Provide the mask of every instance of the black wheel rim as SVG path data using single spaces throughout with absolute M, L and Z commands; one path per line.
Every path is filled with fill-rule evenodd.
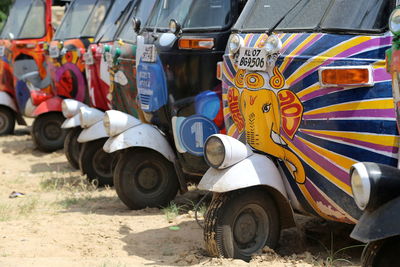
M 58 140 L 62 135 L 62 130 L 59 123 L 52 121 L 46 124 L 43 129 L 43 134 L 46 139 L 51 141 Z
M 146 161 L 139 165 L 136 169 L 132 178 L 135 185 L 138 191 L 143 194 L 150 195 L 156 195 L 162 190 L 164 182 L 163 176 L 162 167 L 155 162 Z
M 0 112 L 0 132 L 1 132 L 5 131 L 8 127 L 9 121 L 8 123 L 8 118 L 4 113 Z
M 95 153 L 92 159 L 92 165 L 95 172 L 99 177 L 107 178 L 112 177 L 112 156 L 108 153 L 107 153 L 101 148 L 95 152 Z
M 263 248 L 268 238 L 270 226 L 270 221 L 268 215 L 264 209 L 264 208 L 257 204 L 247 204 L 239 211 L 235 217 L 232 228 L 234 241 L 237 248 L 242 254 L 250 256 L 250 255 Z

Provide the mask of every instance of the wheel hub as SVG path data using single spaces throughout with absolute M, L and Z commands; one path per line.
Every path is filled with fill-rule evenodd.
M 45 126 L 44 130 L 44 134 L 46 138 L 50 140 L 54 140 L 58 139 L 61 135 L 61 131 L 62 131 L 59 125 L 54 123 L 49 123 L 49 124 Z
M 111 155 L 103 151 L 102 147 L 101 149 L 97 150 L 94 156 L 93 157 L 93 167 L 95 171 L 99 176 L 104 177 L 112 177 L 112 159 Z
M 256 219 L 254 215 L 251 211 L 247 211 L 239 215 L 239 217 L 236 222 L 234 229 L 234 235 L 236 239 L 239 243 L 244 244 L 248 243 L 254 240 L 256 236 L 257 230 L 257 224 L 258 226 Z
M 0 115 L 0 129 L 2 129 L 6 127 L 7 125 L 7 119 L 1 112 Z
M 140 187 L 146 190 L 153 190 L 157 188 L 159 184 L 159 176 L 157 170 L 153 169 L 155 168 L 147 167 L 143 167 L 139 172 L 137 178 L 138 183 Z

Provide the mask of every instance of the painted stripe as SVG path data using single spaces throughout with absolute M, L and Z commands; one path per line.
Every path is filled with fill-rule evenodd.
M 392 99 L 381 99 L 369 100 L 366 99 L 358 101 L 345 103 L 327 106 L 322 108 L 313 109 L 303 113 L 305 115 L 324 114 L 331 112 L 349 112 L 347 111 L 353 112 L 359 110 L 363 110 L 367 112 L 373 106 L 375 110 L 388 109 L 394 109 L 394 104 Z

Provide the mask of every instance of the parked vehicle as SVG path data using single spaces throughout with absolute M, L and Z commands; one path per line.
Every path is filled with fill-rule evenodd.
M 24 116 L 30 117 L 34 116 L 33 109 L 43 101 L 43 94 L 51 93 L 50 82 L 46 69 L 45 59 L 43 55 L 43 50 L 48 42 L 53 38 L 53 28 L 51 23 L 52 13 L 52 7 L 58 5 L 64 5 L 66 2 L 46 0 L 15 0 L 12 5 L 8 19 L 2 31 L 0 45 L 0 135 L 13 133 L 15 126 L 15 120 L 18 124 L 27 125 L 23 117 Z
M 362 242 L 368 243 L 363 252 L 362 257 L 362 267 L 373 267 L 386 266 L 384 267 L 398 266 L 398 254 L 400 247 L 400 226 L 398 225 L 400 204 L 400 174 L 399 165 L 396 167 L 373 162 L 358 162 L 350 169 L 352 191 L 358 207 L 364 211 L 363 214 L 352 232 L 351 237 Z M 392 82 L 393 94 L 397 116 L 397 126 L 400 130 L 400 112 L 399 114 L 400 89 L 399 85 L 400 77 L 400 7 L 397 7 L 392 13 L 389 23 L 392 32 L 394 36 L 392 48 L 387 51 L 387 70 L 392 76 Z M 399 145 L 398 140 L 394 145 L 398 149 Z
M 354 163 L 367 160 L 392 166 L 397 164 L 398 140 L 390 79 L 384 68 L 385 51 L 390 45 L 391 37 L 387 29 L 387 18 L 394 5 L 394 1 L 372 1 L 300 0 L 295 2 L 287 0 L 249 0 L 230 37 L 223 62 L 218 65 L 223 84 L 224 115 L 227 135 L 216 134 L 208 138 L 204 147 L 205 158 L 210 167 L 203 177 L 198 187 L 213 192 L 213 199 L 206 214 L 204 234 L 207 249 L 211 255 L 249 260 L 252 254 L 262 249 L 266 245 L 274 249 L 278 241 L 281 229 L 294 226 L 293 211 L 330 220 L 355 225 L 362 212 L 354 203 L 348 172 Z
M 34 141 L 40 150 L 45 151 L 52 151 L 63 148 L 66 131 L 62 130 L 61 126 L 64 120 L 62 113 L 62 100 L 68 98 L 77 100 L 86 104 L 89 104 L 89 97 L 83 59 L 83 55 L 88 47 L 93 41 L 114 2 L 111 0 L 75 0 L 71 4 L 60 26 L 57 30 L 49 48 L 49 52 L 46 57 L 48 65 L 48 71 L 51 75 L 52 92 L 42 97 L 46 99 L 33 111 L 36 118 L 32 127 L 32 136 Z
M 108 65 L 102 54 L 102 50 L 104 45 L 112 43 L 114 41 L 117 30 L 124 20 L 132 6 L 133 1 L 119 0 L 115 0 L 113 5 L 110 9 L 108 14 L 97 34 L 95 40 L 89 47 L 83 57 L 87 81 L 89 101 L 89 106 L 74 99 L 64 99 L 62 105 L 63 115 L 67 118 L 61 127 L 64 129 L 69 129 L 64 142 L 64 148 L 65 154 L 72 167 L 79 168 L 79 155 L 81 146 L 78 142 L 78 138 L 83 128 L 87 128 L 103 118 L 104 111 L 111 109 L 110 97 L 109 96 L 110 76 L 108 70 Z M 84 107 L 85 114 L 84 121 L 80 120 L 79 108 Z M 89 170 L 88 179 L 93 180 L 92 176 Z M 88 173 L 86 169 L 81 168 L 84 174 Z
M 97 57 L 107 61 L 110 80 L 110 86 L 107 98 L 110 102 L 112 108 L 129 114 L 133 116 L 138 116 L 138 111 L 136 101 L 137 92 L 136 85 L 136 79 L 131 80 L 136 72 L 135 60 L 136 48 L 136 34 L 133 30 L 131 20 L 134 16 L 142 20 L 146 21 L 154 5 L 155 1 L 147 1 L 137 0 L 133 2 L 130 12 L 118 31 L 113 45 L 105 44 L 102 48 L 97 50 Z M 87 108 L 81 108 L 79 113 L 84 129 L 78 138 L 78 142 L 83 143 L 79 157 L 79 164 L 83 172 L 87 174 L 88 179 L 92 180 L 96 179 L 99 185 L 113 185 L 112 167 L 114 160 L 114 154 L 107 153 L 103 150 L 103 146 L 108 137 L 102 122 L 103 114 L 97 111 L 91 110 Z
M 137 56 L 140 60 L 137 71 L 138 98 L 144 117 L 144 122 L 126 114 L 112 110 L 107 112 L 103 122 L 110 137 L 103 149 L 110 153 L 120 151 L 114 173 L 114 183 L 118 196 L 129 208 L 134 209 L 167 205 L 176 195 L 179 188 L 182 192 L 187 190 L 187 181 L 198 181 L 206 169 L 202 149 L 206 136 L 224 131 L 220 94 L 221 84 L 215 77 L 216 62 L 220 60 L 229 35 L 231 27 L 239 15 L 243 1 L 218 0 L 204 1 L 189 1 L 166 0 L 158 1 L 148 22 L 138 39 Z M 141 25 L 140 20 L 136 20 L 135 25 Z

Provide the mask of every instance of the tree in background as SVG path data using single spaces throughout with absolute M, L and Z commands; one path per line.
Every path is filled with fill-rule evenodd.
M 8 11 L 9 13 L 9 8 L 12 2 L 12 0 L 0 0 L 0 29 L 2 29 L 4 23 L 7 17 Z

